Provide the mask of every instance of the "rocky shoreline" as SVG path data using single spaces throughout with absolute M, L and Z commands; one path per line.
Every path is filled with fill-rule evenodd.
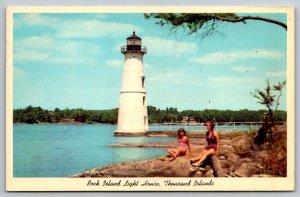
M 192 155 L 188 155 L 176 158 L 175 161 L 167 157 L 161 157 L 148 160 L 132 162 L 125 162 L 118 164 L 101 167 L 96 168 L 70 176 L 71 178 L 80 177 L 212 177 L 216 176 L 213 170 L 211 162 L 206 165 L 202 171 L 191 169 L 191 166 L 189 162 L 190 158 L 196 156 L 206 144 L 204 132 L 189 132 L 188 135 L 189 135 L 192 149 Z M 253 139 L 251 136 L 255 132 L 220 132 L 220 151 L 217 157 L 218 164 L 222 169 L 224 177 L 264 177 L 279 176 L 272 174 L 266 165 L 266 159 L 273 155 L 272 150 L 253 150 Z M 162 142 L 144 143 L 138 144 L 132 143 L 112 144 L 111 147 L 127 147 L 150 148 L 164 148 L 177 147 L 176 138 L 173 142 Z M 176 132 L 158 132 L 148 133 L 148 137 L 155 137 L 159 136 L 172 137 L 176 136 Z M 286 150 L 278 150 L 275 156 L 278 160 L 277 162 L 282 162 L 286 161 Z M 280 127 L 281 138 L 286 136 L 286 127 Z

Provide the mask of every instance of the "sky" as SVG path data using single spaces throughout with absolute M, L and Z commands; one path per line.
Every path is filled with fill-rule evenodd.
M 176 107 L 179 111 L 186 110 L 202 110 L 206 109 L 233 110 L 247 109 L 252 110 L 265 109 L 250 93 L 257 89 L 265 89 L 267 78 L 273 84 L 287 80 L 286 75 L 287 66 L 286 47 L 286 30 L 279 26 L 261 21 L 247 21 L 247 23 L 224 23 L 218 27 L 218 33 L 202 39 L 199 35 L 188 35 L 186 31 L 180 29 L 173 33 L 168 26 L 162 27 L 155 24 L 156 20 L 152 19 L 145 19 L 142 13 L 76 13 L 59 14 L 55 13 L 15 13 L 13 17 L 13 105 L 14 109 L 27 107 L 28 105 L 37 106 L 50 110 L 57 108 L 63 109 L 68 108 L 97 109 L 95 110 L 118 108 L 124 55 L 120 51 L 120 47 L 126 44 L 126 38 L 132 35 L 133 30 L 142 40 L 142 45 L 147 46 L 147 54 L 144 55 L 145 78 L 145 86 L 147 93 L 147 104 L 162 109 L 169 107 Z M 286 23 L 286 14 L 258 14 L 245 13 L 240 15 L 254 15 L 271 18 Z M 286 110 L 286 89 L 285 87 L 280 102 L 279 109 Z

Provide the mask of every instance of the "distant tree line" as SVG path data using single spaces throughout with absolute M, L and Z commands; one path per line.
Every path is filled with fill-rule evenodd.
M 182 121 L 184 117 L 188 117 L 188 122 L 191 117 L 197 122 L 204 122 L 208 120 L 212 120 L 218 122 L 257 122 L 262 121 L 264 115 L 267 110 L 251 110 L 245 109 L 233 111 L 234 110 L 218 110 L 214 109 L 194 110 L 184 110 L 180 112 L 175 108 L 170 107 L 165 109 L 167 110 L 162 110 L 152 106 L 148 106 L 149 123 L 154 123 L 173 122 L 171 121 L 177 122 Z M 276 121 L 286 121 L 287 115 L 286 111 L 282 111 L 278 110 L 276 116 Z
M 46 110 L 39 107 L 28 106 L 24 109 L 14 109 L 13 116 L 13 123 L 26 123 L 30 124 L 43 123 L 68 123 L 73 121 L 81 123 L 108 123 L 113 124 L 117 123 L 117 109 L 105 110 L 85 110 L 80 108 L 74 109 L 62 109 L 56 108 L 52 111 Z
M 103 123 L 116 124 L 118 115 L 118 109 L 102 110 L 86 110 L 78 108 L 79 109 L 62 109 L 56 108 L 52 111 L 43 109 L 40 107 L 29 106 L 23 109 L 14 109 L 13 114 L 13 123 L 26 123 L 30 124 L 45 123 L 68 123 L 72 122 L 85 123 Z M 247 109 L 232 111 L 234 110 L 217 110 L 213 109 L 197 110 L 184 110 L 180 112 L 175 108 L 171 107 L 164 109 L 160 109 L 153 106 L 148 106 L 148 115 L 149 123 L 179 122 L 187 118 L 186 122 L 187 121 L 193 120 L 197 122 L 204 122 L 207 120 L 213 120 L 219 122 L 254 122 L 261 121 L 266 110 L 247 110 Z M 286 121 L 287 115 L 286 111 L 282 111 L 278 110 L 276 116 L 276 121 Z

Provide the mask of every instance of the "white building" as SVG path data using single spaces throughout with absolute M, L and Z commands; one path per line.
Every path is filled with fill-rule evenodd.
M 127 44 L 121 48 L 121 52 L 123 53 L 125 57 L 123 69 L 121 90 L 120 93 L 120 99 L 118 115 L 118 121 L 117 130 L 115 131 L 115 135 L 141 135 L 145 134 L 148 129 L 148 117 L 147 112 L 146 93 L 144 85 L 145 79 L 144 73 L 143 56 L 147 52 L 146 48 L 142 46 L 142 39 L 140 38 L 133 31 L 133 35 L 127 38 Z

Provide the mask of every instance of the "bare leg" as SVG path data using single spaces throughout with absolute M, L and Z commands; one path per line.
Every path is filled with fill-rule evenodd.
M 167 149 L 167 151 L 170 155 L 171 156 L 175 158 L 177 157 L 177 151 L 173 149 Z
M 203 154 L 202 152 L 204 151 L 202 151 L 198 156 L 191 159 L 192 164 L 193 163 L 201 159 Z
M 167 149 L 167 153 L 168 152 L 170 156 L 173 156 L 174 153 L 173 149 Z
M 175 160 L 178 156 L 182 156 L 186 154 L 187 150 L 185 148 L 181 147 L 177 148 L 179 149 L 169 149 L 167 150 L 169 154 L 173 157 L 174 157 Z
M 179 147 L 177 151 L 177 155 L 175 156 L 183 156 L 187 154 L 187 149 L 183 147 Z
M 203 152 L 201 159 L 200 157 L 199 161 L 194 164 L 196 166 L 200 166 L 203 161 L 208 157 L 206 156 L 212 155 L 216 153 L 214 149 L 210 149 L 208 150 L 203 150 L 202 154 Z

